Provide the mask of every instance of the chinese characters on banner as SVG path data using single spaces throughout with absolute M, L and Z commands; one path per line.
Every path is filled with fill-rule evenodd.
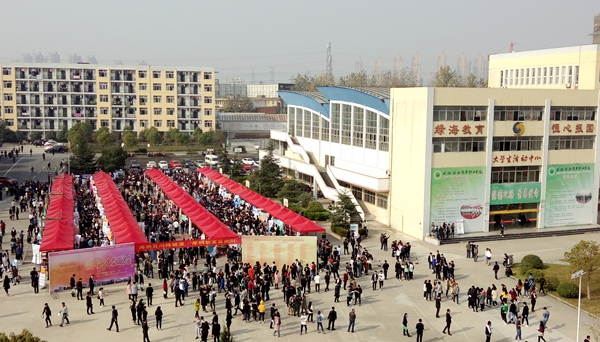
M 492 184 L 490 195 L 490 204 L 493 205 L 516 204 L 527 203 L 536 203 L 540 202 L 541 190 L 541 183 L 537 182 L 533 183 L 514 183 Z
M 136 252 L 139 251 L 162 250 L 164 249 L 183 248 L 196 247 L 211 246 L 215 246 L 235 244 L 241 244 L 241 238 L 233 238 L 231 239 L 216 239 L 194 240 L 180 240 L 176 241 L 162 242 L 142 244 L 137 244 L 135 247 Z
M 541 161 L 541 156 L 532 154 L 519 154 L 507 152 L 502 154 L 495 154 L 492 159 L 492 164 L 531 164 L 535 162 Z
M 592 123 L 575 123 L 571 121 L 565 122 L 553 122 L 551 125 L 551 134 L 563 134 L 567 135 L 578 134 L 591 134 L 595 133 L 595 125 Z
M 596 218 L 591 209 L 598 204 L 592 201 L 594 193 L 597 193 L 598 189 L 594 187 L 594 164 L 568 164 L 564 165 L 548 165 L 546 185 L 545 225 L 549 227 L 579 225 L 596 223 Z
M 472 123 L 466 124 L 451 124 L 447 125 L 445 124 L 439 123 L 434 126 L 434 135 L 441 136 L 459 136 L 484 135 L 485 125 Z

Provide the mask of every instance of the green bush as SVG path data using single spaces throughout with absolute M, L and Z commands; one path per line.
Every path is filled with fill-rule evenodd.
M 0 342 L 15 342 L 19 341 L 28 342 L 46 342 L 46 340 L 43 340 L 38 337 L 33 336 L 28 330 L 24 329 L 20 334 L 10 333 L 8 336 L 4 333 L 0 333 Z
M 347 233 L 349 229 L 344 227 L 337 226 L 333 226 L 332 224 L 331 228 L 332 232 L 333 232 L 340 236 L 342 239 L 345 238 Z
M 288 206 L 288 210 L 289 209 L 297 213 L 298 213 L 303 210 L 301 206 L 297 205 L 296 203 L 290 202 Z
M 325 221 L 329 219 L 331 215 L 331 213 L 326 211 L 319 212 L 309 211 L 305 211 L 305 217 L 310 220 L 319 221 Z
M 520 266 L 521 271 L 525 274 L 529 273 L 531 269 L 543 269 L 543 261 L 536 255 L 530 254 L 525 256 L 524 256 L 521 261 Z
M 314 200 L 309 202 L 307 208 L 306 206 L 306 211 L 309 212 L 321 212 L 325 211 L 324 207 L 323 206 L 320 202 Z
M 553 276 L 550 276 L 546 278 L 546 288 L 551 291 L 556 291 L 560 283 L 560 281 L 557 277 Z
M 565 298 L 577 298 L 579 294 L 579 287 L 576 285 L 572 283 L 568 282 L 561 282 L 556 289 L 559 295 Z
M 221 332 L 219 339 L 220 342 L 233 342 L 233 338 L 230 332 L 227 328 L 224 328 Z

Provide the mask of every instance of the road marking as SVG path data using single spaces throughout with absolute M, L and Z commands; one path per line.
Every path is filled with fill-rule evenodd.
M 26 157 L 22 157 L 16 161 L 5 173 L 4 176 L 6 176 L 14 167 L 15 166 L 23 159 Z

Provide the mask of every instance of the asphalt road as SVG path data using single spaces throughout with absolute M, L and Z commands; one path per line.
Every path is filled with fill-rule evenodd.
M 23 149 L 24 153 L 19 153 L 15 163 L 8 159 L 3 157 L 0 163 L 0 176 L 3 176 L 17 179 L 20 184 L 29 179 L 44 181 L 47 181 L 49 171 L 53 177 L 55 168 L 58 167 L 61 160 L 67 160 L 67 154 L 63 153 L 57 153 L 53 156 L 50 154 L 46 154 L 46 161 L 43 160 L 42 155 L 44 151 L 43 147 L 36 147 L 26 144 Z M 2 152 L 13 150 L 11 149 L 17 145 L 11 144 L 4 144 L 0 149 Z M 52 169 L 48 170 L 47 165 L 49 161 Z M 32 165 L 34 169 L 32 174 L 31 170 Z M 32 149 L 32 154 L 30 155 L 29 150 Z

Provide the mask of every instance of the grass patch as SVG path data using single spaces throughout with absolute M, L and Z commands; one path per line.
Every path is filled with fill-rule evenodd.
M 592 299 L 587 299 L 587 282 L 585 277 L 582 282 L 582 298 L 581 305 L 582 309 L 592 314 L 600 316 L 600 282 L 596 281 L 591 281 L 590 288 L 592 295 Z M 579 285 L 579 281 L 570 279 L 573 272 L 569 265 L 551 264 L 544 264 L 542 271 L 546 279 L 552 276 L 557 278 L 562 282 L 570 282 L 576 285 Z M 514 278 L 515 277 L 522 280 L 526 280 L 529 274 L 523 274 L 520 269 L 519 264 L 518 263 L 513 265 Z M 578 298 L 563 298 L 555 291 L 549 291 L 545 289 L 546 292 L 560 298 L 576 307 L 578 304 Z

